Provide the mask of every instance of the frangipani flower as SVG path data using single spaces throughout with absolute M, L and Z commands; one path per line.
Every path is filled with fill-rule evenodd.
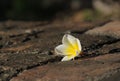
M 81 53 L 82 48 L 80 42 L 80 40 L 79 39 L 74 37 L 74 36 L 67 34 L 66 33 L 63 37 L 62 42 L 62 44 L 57 46 L 55 49 L 55 53 L 59 55 L 63 55 L 64 56 L 62 60 L 60 61 L 68 61 L 75 58 L 77 56 Z

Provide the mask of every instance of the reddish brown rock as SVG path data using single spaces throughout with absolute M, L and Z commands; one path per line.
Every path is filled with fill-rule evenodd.
M 104 24 L 107 22 L 101 23 L 103 22 L 85 22 L 75 23 L 69 22 L 51 23 L 31 22 L 11 21 L 0 22 L 0 81 L 9 81 L 9 80 L 17 75 L 17 79 L 11 79 L 14 80 L 18 80 L 18 81 L 22 79 L 28 81 L 42 80 L 43 81 L 48 80 L 48 79 L 52 81 L 54 80 L 65 81 L 74 80 L 72 81 L 85 80 L 91 80 L 93 81 L 92 74 L 85 74 L 91 71 L 89 69 L 93 70 L 92 68 L 96 69 L 97 63 L 100 68 L 98 69 L 103 68 L 99 65 L 104 62 L 100 62 L 88 59 L 89 60 L 84 60 L 80 61 L 80 60 L 65 62 L 57 62 L 61 59 L 59 57 L 57 58 L 54 57 L 53 52 L 54 48 L 58 45 L 61 44 L 61 40 L 65 32 L 68 31 L 73 35 L 81 40 L 81 43 L 84 51 L 86 55 L 84 59 L 88 57 L 93 57 L 101 54 L 108 53 L 109 51 L 113 51 L 109 53 L 116 53 L 116 50 L 119 46 L 119 41 L 115 43 L 116 39 L 112 38 L 112 39 L 105 36 L 96 36 L 88 35 L 84 34 L 84 32 L 94 28 L 102 24 Z M 105 62 L 106 66 L 103 64 L 104 67 L 111 66 Z M 22 77 L 23 78 L 19 79 L 18 78 L 18 77 Z M 93 56 L 92 55 L 92 54 L 97 54 Z M 47 64 L 49 62 L 52 64 Z M 29 77 L 28 74 L 27 74 L 29 71 Z M 88 55 L 89 54 L 91 54 L 91 56 Z M 119 49 L 118 49 L 118 53 L 119 51 Z M 22 74 L 26 73 L 25 74 L 25 75 Z M 109 72 L 108 75 L 109 77 Z
M 61 62 L 49 64 L 42 66 L 37 67 L 29 70 L 27 70 L 21 73 L 16 77 L 13 78 L 9 81 L 104 81 L 105 78 L 109 78 L 113 76 L 113 75 L 118 73 L 120 70 L 120 54 L 108 54 L 106 55 L 100 56 L 93 58 L 91 58 L 83 60 L 78 60 L 65 62 Z M 120 77 L 117 77 L 116 81 L 119 81 Z
M 0 80 L 4 81 L 8 81 L 15 75 L 20 74 L 18 73 L 29 68 L 32 68 L 40 65 L 45 64 L 48 62 L 52 62 L 49 60 L 54 59 L 58 61 L 59 59 L 54 58 L 51 51 L 53 51 L 56 46 L 60 44 L 61 44 L 62 38 L 65 32 L 68 31 L 72 32 L 72 34 L 79 38 L 81 41 L 84 49 L 84 47 L 88 47 L 89 46 L 95 42 L 98 43 L 101 41 L 98 40 L 104 40 L 102 42 L 107 39 L 103 37 L 99 37 L 86 35 L 82 35 L 80 34 L 88 30 L 97 26 L 106 23 L 104 22 L 90 22 L 72 23 L 65 22 L 57 23 L 42 23 L 41 25 L 41 22 L 30 22 L 12 21 L 6 21 L 2 23 L 0 23 L 0 74 Z M 4 67 L 5 68 L 8 67 L 5 71 Z M 85 40 L 88 39 L 89 37 L 89 40 Z M 52 55 L 49 55 L 50 54 Z
M 95 35 L 109 36 L 111 37 L 120 38 L 120 21 L 114 21 L 109 23 L 108 23 L 100 27 L 95 28 L 86 32 L 86 34 Z

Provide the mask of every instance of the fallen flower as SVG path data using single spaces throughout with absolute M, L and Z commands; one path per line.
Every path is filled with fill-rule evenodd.
M 62 60 L 60 61 L 68 61 L 72 59 L 73 59 L 80 54 L 82 49 L 81 44 L 79 39 L 74 37 L 74 36 L 67 34 L 65 34 L 62 39 L 62 44 L 57 46 L 55 49 L 55 53 L 58 55 L 63 55 L 64 56 Z

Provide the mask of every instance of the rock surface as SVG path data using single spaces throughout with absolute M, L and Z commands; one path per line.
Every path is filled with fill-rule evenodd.
M 96 28 L 92 30 L 87 31 L 86 34 L 95 35 L 109 36 L 110 37 L 120 38 L 120 21 L 116 21 L 109 23 L 101 27 Z
M 61 22 L 56 23 L 42 22 L 37 22 L 39 21 L 34 22 L 12 21 L 3 21 L 5 22 L 0 22 L 0 81 L 108 81 L 112 80 L 119 81 L 120 79 L 118 75 L 120 75 L 120 42 L 119 35 L 120 37 L 119 28 L 120 28 L 119 21 L 110 21 L 112 22 L 107 21 L 99 22 L 101 21 L 91 22 L 83 22 L 77 23 L 65 22 L 67 23 Z M 62 57 L 54 55 L 54 48 L 61 43 L 62 36 L 66 33 L 70 33 L 76 37 L 80 39 L 82 45 L 83 55 L 78 57 L 76 57 L 74 61 L 62 62 L 60 62 L 60 61 Z
M 16 77 L 15 77 L 11 80 L 9 81 L 101 81 L 105 79 L 103 78 L 111 77 L 115 74 L 119 73 L 120 71 L 120 54 L 116 54 L 112 55 L 107 54 L 107 55 L 100 56 L 93 58 L 88 59 L 80 60 L 65 62 L 60 62 L 52 64 L 49 64 L 35 68 L 28 70 L 25 71 L 21 73 Z

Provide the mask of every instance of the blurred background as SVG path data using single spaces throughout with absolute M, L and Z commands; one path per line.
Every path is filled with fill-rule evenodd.
M 106 19 L 112 19 L 117 20 L 115 19 L 120 19 L 120 0 L 0 0 L 0 20 L 9 20 L 7 19 L 16 20 L 43 20 L 41 21 L 48 20 L 71 20 L 76 22 L 79 21 L 90 21 Z

